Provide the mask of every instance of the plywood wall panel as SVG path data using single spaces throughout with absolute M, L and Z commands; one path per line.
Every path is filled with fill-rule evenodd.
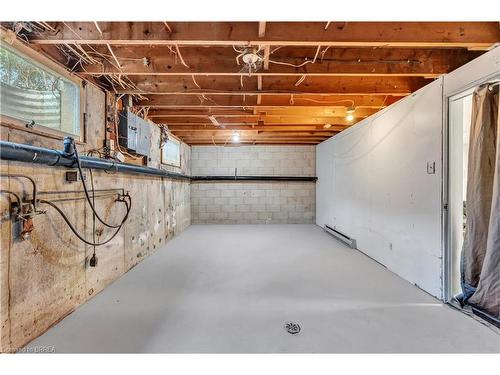
M 106 113 L 105 114 L 106 106 L 104 93 L 99 89 L 93 85 L 87 84 L 84 89 L 85 94 L 84 107 L 83 105 L 86 118 L 85 140 L 86 144 L 84 147 L 85 150 L 98 149 L 104 146 L 105 132 L 105 127 L 104 125 Z

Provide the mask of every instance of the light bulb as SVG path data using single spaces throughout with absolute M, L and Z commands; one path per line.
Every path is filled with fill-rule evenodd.
M 233 132 L 232 137 L 232 142 L 235 143 L 239 143 L 240 141 L 240 134 L 237 132 Z
M 346 119 L 349 123 L 350 122 L 354 120 L 355 107 L 351 106 L 346 109 Z
M 330 128 L 332 125 L 330 124 L 324 124 L 323 128 L 324 127 L 326 129 Z

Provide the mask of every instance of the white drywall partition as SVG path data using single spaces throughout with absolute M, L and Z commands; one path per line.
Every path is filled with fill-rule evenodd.
M 437 297 L 442 298 L 441 265 L 441 200 L 442 140 L 442 77 L 415 93 L 317 146 L 317 224 L 321 226 L 328 225 L 356 240 L 357 248 L 399 275 Z
M 357 248 L 384 265 L 389 269 L 438 298 L 443 299 L 443 276 L 447 277 L 443 257 L 449 255 L 449 251 L 443 252 L 443 223 L 447 221 L 442 206 L 447 202 L 447 172 L 443 170 L 443 161 L 447 163 L 447 139 L 443 137 L 443 121 L 446 117 L 447 103 L 449 97 L 500 75 L 500 47 L 496 47 L 460 68 L 440 78 L 411 95 L 317 146 L 316 156 L 317 166 L 316 223 L 322 227 L 326 224 L 356 240 Z M 435 174 L 427 174 L 427 163 L 435 163 Z

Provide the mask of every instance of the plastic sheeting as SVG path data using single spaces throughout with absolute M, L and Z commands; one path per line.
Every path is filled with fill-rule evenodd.
M 500 319 L 500 130 L 500 125 L 498 115 L 499 101 L 498 86 L 486 85 L 478 88 L 474 93 L 469 148 L 466 216 L 467 214 L 466 231 L 462 256 L 462 277 L 463 301 L 478 307 L 494 317 Z

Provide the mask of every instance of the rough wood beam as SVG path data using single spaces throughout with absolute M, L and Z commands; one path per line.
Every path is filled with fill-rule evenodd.
M 256 107 L 256 113 L 251 113 L 243 111 L 234 110 L 230 112 L 219 108 L 199 109 L 191 109 L 163 108 L 159 111 L 148 113 L 149 117 L 153 118 L 159 115 L 166 117 L 204 118 L 208 119 L 211 116 L 215 116 L 218 118 L 226 118 L 246 116 L 250 115 L 255 118 L 264 116 L 265 118 L 280 117 L 296 117 L 300 116 L 323 117 L 338 117 L 346 115 L 347 107 L 293 107 L 289 108 L 285 107 L 262 107 Z M 362 107 L 355 109 L 354 115 L 358 117 L 366 117 L 378 112 L 380 108 L 370 108 Z
M 391 104 L 402 98 L 398 96 L 374 96 L 366 95 L 322 96 L 318 95 L 298 96 L 294 96 L 292 101 L 290 95 L 284 96 L 273 96 L 261 95 L 261 100 L 260 105 L 265 106 L 307 106 L 333 106 L 344 107 L 348 106 L 363 107 L 375 107 L 380 108 Z M 250 106 L 259 105 L 258 96 L 239 96 L 233 95 L 217 96 L 213 96 L 209 94 L 202 96 L 193 96 L 153 95 L 147 95 L 147 99 L 138 101 L 134 104 L 138 106 L 155 106 L 159 105 L 168 106 L 207 106 L 211 107 L 224 106 Z
M 255 96 L 260 95 L 291 98 L 290 97 L 292 93 L 285 91 L 249 91 L 245 90 L 237 91 L 226 90 L 216 91 L 212 91 L 208 90 L 172 91 L 158 91 L 136 90 L 116 90 L 116 94 L 120 95 L 123 94 L 147 95 L 180 96 L 193 96 L 197 97 L 201 95 L 210 96 Z M 349 97 L 354 95 L 361 96 L 369 95 L 374 97 L 377 96 L 385 97 L 389 96 L 401 98 L 410 95 L 411 92 L 398 93 L 392 92 L 371 92 L 373 93 L 359 92 L 346 93 L 338 92 L 319 92 L 297 91 L 293 93 L 295 98 L 299 96 L 318 96 L 322 97 L 333 96 L 344 96 Z
M 317 141 L 321 141 L 329 138 L 332 135 L 318 136 L 306 136 L 294 137 L 272 136 L 268 136 L 270 135 L 263 136 L 251 134 L 245 135 L 241 133 L 240 140 L 246 140 L 275 141 L 279 140 L 284 141 L 301 141 L 306 140 L 311 141 L 315 140 Z M 231 134 L 226 135 L 214 136 L 207 135 L 206 137 L 196 138 L 198 137 L 179 137 L 184 141 L 188 142 L 201 141 L 207 141 L 212 139 L 218 142 L 223 142 L 228 139 L 231 140 Z
M 262 130 L 239 130 L 240 135 L 245 136 L 258 135 L 275 137 L 323 137 L 327 137 L 332 135 L 332 133 L 336 133 L 339 131 L 330 131 L 326 130 L 320 131 L 307 131 L 285 132 Z M 171 131 L 176 135 L 189 138 L 207 138 L 210 136 L 230 136 L 233 132 L 233 130 L 229 129 L 227 130 L 212 130 L 198 131 L 192 132 L 179 130 Z
M 263 84 L 262 91 L 288 92 L 289 94 L 306 92 L 311 93 L 331 93 L 356 94 L 360 93 L 367 94 L 375 93 L 398 94 L 408 94 L 433 81 L 419 77 L 307 77 L 298 87 L 296 77 L 267 77 Z M 256 80 L 252 77 L 242 76 L 243 88 L 240 84 L 240 77 L 222 76 L 197 76 L 197 86 L 189 76 L 134 76 L 129 77 L 141 91 L 153 93 L 158 92 L 172 92 L 209 91 L 209 92 L 238 90 L 251 91 L 258 93 Z
M 251 74 L 256 76 L 271 75 L 284 75 L 299 76 L 303 75 L 332 76 L 409 76 L 432 77 L 449 72 L 478 56 L 480 53 L 463 50 L 415 49 L 386 48 L 382 49 L 356 48 L 349 49 L 341 48 L 327 48 L 315 64 L 307 64 L 297 68 L 279 64 L 264 64 L 264 69 Z M 231 47 L 214 47 L 210 48 L 194 47 L 183 47 L 182 52 L 183 58 L 190 68 L 185 67 L 168 47 L 158 46 L 149 48 L 138 46 L 116 46 L 112 49 L 122 65 L 120 70 L 105 60 L 100 64 L 86 64 L 79 70 L 82 75 L 103 75 L 115 74 L 144 75 L 245 75 L 249 74 L 239 72 L 240 68 L 235 61 L 236 52 Z M 288 47 L 277 50 L 272 56 L 273 61 L 297 65 L 303 63 L 306 58 L 312 59 L 318 49 L 303 47 Z M 99 52 L 109 54 L 107 50 L 97 46 Z
M 259 123 L 258 121 L 250 122 L 229 122 L 224 123 L 224 126 L 246 129 L 252 129 L 260 127 L 264 127 L 272 129 L 289 129 L 293 130 L 306 129 L 306 130 L 313 129 L 322 129 L 326 121 L 313 123 L 303 123 L 291 122 L 290 124 L 284 123 Z M 195 122 L 191 123 L 177 122 L 171 122 L 173 123 L 167 124 L 169 128 L 177 129 L 202 128 L 210 128 L 214 125 L 209 122 Z M 338 127 L 343 129 L 354 124 L 354 122 L 349 122 L 348 124 L 344 124 L 333 122 L 328 123 L 334 127 Z
M 255 126 L 249 125 L 225 125 L 224 130 L 246 130 L 269 131 L 289 132 L 306 131 L 310 132 L 321 131 L 342 131 L 348 127 L 344 125 L 333 125 L 327 129 L 322 125 L 299 125 L 295 126 L 291 125 L 280 125 L 276 126 L 270 125 L 259 125 Z M 169 130 L 173 132 L 187 132 L 210 131 L 220 130 L 221 128 L 213 126 L 205 125 L 177 126 L 175 125 L 168 125 Z
M 315 145 L 320 143 L 320 141 L 250 141 L 252 140 L 247 141 L 241 141 L 237 144 L 233 144 L 229 142 L 226 144 L 217 144 L 219 145 L 223 145 L 227 147 L 237 147 L 241 144 L 264 145 Z M 213 141 L 195 141 L 191 142 L 184 142 L 192 146 L 201 145 L 213 145 Z
M 196 115 L 200 114 L 213 115 L 224 115 L 223 111 L 232 109 L 237 110 L 239 109 L 246 110 L 252 109 L 254 115 L 264 113 L 270 116 L 275 115 L 295 115 L 299 114 L 308 115 L 313 115 L 321 113 L 344 113 L 348 106 L 343 106 L 339 105 L 335 106 L 288 106 L 284 105 L 280 107 L 263 105 L 231 105 L 227 106 L 217 105 L 158 105 L 145 103 L 144 105 L 136 105 L 135 107 L 139 108 L 146 107 L 152 109 L 159 109 L 175 111 L 179 114 L 186 115 Z M 384 107 L 379 106 L 360 106 L 355 108 L 357 113 L 371 115 Z M 174 115 L 176 112 L 172 112 Z
M 95 44 L 194 45 L 290 45 L 311 45 L 353 47 L 357 46 L 368 47 L 444 47 L 482 48 L 486 49 L 500 40 L 500 31 L 496 22 L 331 22 L 326 30 L 324 22 L 267 22 L 265 40 L 259 39 L 258 30 L 253 22 L 170 22 L 172 33 L 165 29 L 163 22 L 100 22 L 102 36 L 95 28 L 92 22 L 65 22 L 56 24 L 57 33 L 47 32 L 30 40 L 36 44 Z
M 321 117 L 299 116 L 278 116 L 274 117 L 266 117 L 264 121 L 264 126 L 271 125 L 322 125 L 326 124 L 345 125 L 352 125 L 364 118 L 361 117 L 356 117 L 351 121 L 346 121 L 345 116 L 339 117 L 333 117 L 329 116 Z M 157 117 L 147 116 L 157 123 L 165 123 L 168 125 L 184 126 L 195 125 L 212 124 L 206 115 L 204 122 L 202 117 L 191 117 L 182 115 L 177 117 L 173 116 L 159 116 Z M 258 116 L 240 116 L 236 117 L 225 117 L 217 116 L 219 122 L 223 125 L 252 125 L 256 126 L 260 124 Z

